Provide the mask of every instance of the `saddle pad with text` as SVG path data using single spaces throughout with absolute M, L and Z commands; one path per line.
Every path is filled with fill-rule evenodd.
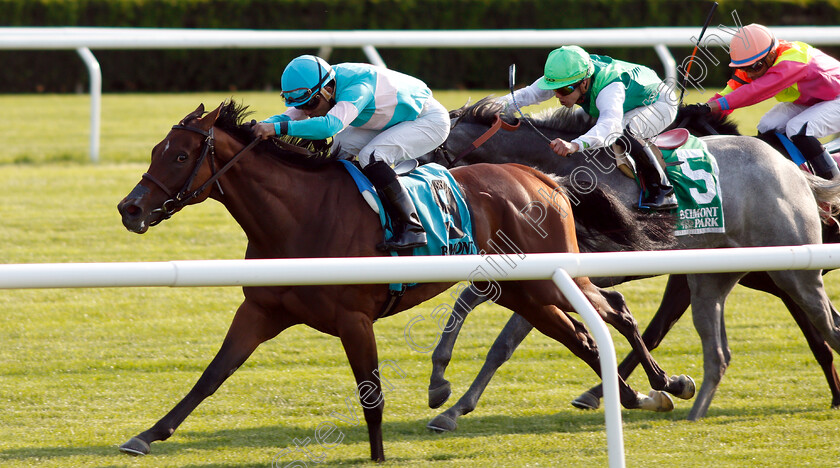
M 431 163 L 420 166 L 409 174 L 400 177 L 400 181 L 412 198 L 427 236 L 427 245 L 413 250 L 412 255 L 459 255 L 476 254 L 469 208 L 458 184 L 447 170 L 438 164 Z M 349 161 L 341 160 L 356 182 L 361 192 L 368 191 L 373 194 L 379 209 L 380 220 L 387 236 L 392 235 L 381 201 L 370 183 L 358 168 Z
M 692 135 L 683 146 L 673 150 L 662 150 L 668 177 L 674 187 L 678 203 L 675 236 L 725 232 L 724 215 L 722 207 L 722 196 L 718 179 L 719 170 L 715 159 L 709 152 L 704 142 Z

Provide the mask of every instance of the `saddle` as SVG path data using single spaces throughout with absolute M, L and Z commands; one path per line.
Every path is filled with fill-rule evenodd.
M 684 128 L 677 128 L 663 132 L 650 140 L 650 146 L 656 156 L 658 161 L 664 169 L 667 165 L 664 161 L 661 150 L 672 150 L 678 148 L 686 143 L 690 135 L 689 131 Z M 635 170 L 634 163 L 626 155 L 623 146 L 615 142 L 612 147 L 616 160 L 616 164 L 619 170 L 626 176 L 630 178 L 634 178 Z

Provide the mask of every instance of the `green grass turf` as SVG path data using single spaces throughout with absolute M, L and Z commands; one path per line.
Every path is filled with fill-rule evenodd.
M 152 445 L 152 455 L 134 459 L 118 453 L 116 446 L 155 423 L 188 391 L 213 356 L 242 297 L 238 288 L 112 288 L 84 289 L 9 290 L 0 294 L 0 467 L 210 467 L 269 466 L 276 455 L 312 435 L 321 422 L 334 421 L 345 438 L 317 466 L 370 466 L 366 428 L 336 420 L 331 413 L 348 413 L 345 399 L 353 397 L 354 382 L 338 339 L 298 326 L 260 347 L 250 360 L 189 418 L 169 440 Z M 213 201 L 187 208 L 141 237 L 121 227 L 115 204 L 134 186 L 146 168 L 149 151 L 177 121 L 201 102 L 218 104 L 226 94 L 105 96 L 102 164 L 87 164 L 86 133 L 86 98 L 78 96 L 0 96 L 0 103 L 14 115 L 0 159 L 0 253 L 3 263 L 133 261 L 243 257 L 245 236 L 221 206 Z M 797 328 L 778 300 L 737 287 L 727 304 L 727 329 L 734 358 L 705 420 L 694 423 L 683 421 L 692 403 L 678 400 L 670 415 L 623 410 L 627 466 L 840 466 L 840 413 L 827 408 L 831 399 L 822 375 Z M 440 435 L 428 432 L 424 425 L 440 411 L 425 407 L 430 359 L 405 343 L 404 329 L 415 316 L 430 318 L 433 307 L 453 301 L 446 293 L 418 308 L 376 323 L 380 360 L 393 359 L 406 375 L 390 377 L 394 388 L 385 394 L 384 434 L 387 466 L 501 466 L 606 466 L 607 458 L 603 411 L 579 412 L 568 403 L 598 379 L 563 347 L 540 335 L 530 336 L 494 379 L 475 412 L 460 419 L 458 432 Z M 509 313 L 495 306 L 483 306 L 468 318 L 448 373 L 456 399 L 468 386 Z M 701 346 L 688 317 L 677 324 L 654 355 L 667 371 L 702 378 Z M 663 277 L 619 286 L 642 326 L 648 321 L 662 293 Z M 275 94 L 238 94 L 263 117 L 283 109 Z M 450 109 L 485 93 L 437 93 Z M 432 344 L 436 330 L 429 319 L 413 329 Z M 832 299 L 837 302 L 838 275 L 830 272 L 826 280 Z M 641 372 L 629 380 L 640 391 L 649 387 Z M 630 347 L 614 333 L 617 349 L 622 356 Z

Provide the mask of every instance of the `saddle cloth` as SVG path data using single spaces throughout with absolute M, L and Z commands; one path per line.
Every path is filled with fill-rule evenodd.
M 674 188 L 678 203 L 675 236 L 711 233 L 725 233 L 724 215 L 722 205 L 722 196 L 718 179 L 719 170 L 715 159 L 703 141 L 691 135 L 683 145 L 675 149 L 662 149 L 666 173 Z
M 459 255 L 476 254 L 477 250 L 474 242 L 470 210 L 458 184 L 447 170 L 438 164 L 431 163 L 419 167 L 408 174 L 400 177 L 400 181 L 410 195 L 415 205 L 418 215 L 427 235 L 427 245 L 412 250 L 411 255 Z M 364 198 L 375 207 L 387 238 L 391 235 L 390 224 L 380 199 L 373 186 L 356 165 L 346 160 L 340 160 L 353 178 Z

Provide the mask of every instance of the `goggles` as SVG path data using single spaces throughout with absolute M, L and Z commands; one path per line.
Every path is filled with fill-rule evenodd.
M 554 89 L 554 91 L 558 94 L 562 96 L 567 96 L 574 92 L 579 86 L 582 82 L 577 82 L 577 83 Z
M 309 100 L 302 104 L 293 106 L 295 108 L 299 110 L 304 110 L 304 111 L 313 109 L 318 106 L 319 102 L 322 97 L 321 93 L 317 93 L 309 99 Z
M 328 72 L 325 76 L 321 67 L 319 64 L 318 69 L 319 76 L 317 84 L 311 88 L 298 88 L 288 91 L 281 91 L 282 96 L 288 106 L 300 108 L 313 108 L 315 105 L 308 107 L 304 103 L 308 104 L 307 100 L 314 99 L 313 95 L 320 91 L 326 80 L 331 76 Z
M 315 88 L 299 88 L 289 91 L 283 91 L 282 96 L 284 99 L 287 106 L 294 107 L 304 105 L 320 87 Z
M 737 68 L 745 72 L 751 72 L 756 73 L 760 71 L 765 65 L 765 58 L 757 61 L 750 65 L 742 67 Z

